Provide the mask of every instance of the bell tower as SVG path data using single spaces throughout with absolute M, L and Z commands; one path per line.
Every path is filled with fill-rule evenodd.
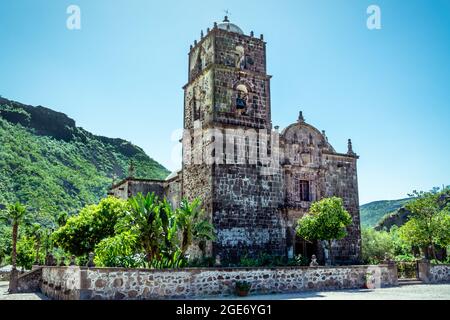
M 185 128 L 193 128 L 201 124 L 203 128 L 218 124 L 258 129 L 271 129 L 270 90 L 270 77 L 266 72 L 266 46 L 262 35 L 256 39 L 253 32 L 248 36 L 236 25 L 231 23 L 227 16 L 221 24 L 215 24 L 212 30 L 208 29 L 206 36 L 201 32 L 201 39 L 192 46 L 189 55 L 189 71 L 188 84 L 184 87 L 185 93 Z
M 220 23 L 215 23 L 213 29 L 208 29 L 205 35 L 202 31 L 200 41 L 195 41 L 189 52 L 188 82 L 184 87 L 185 98 L 184 107 L 183 166 L 182 195 L 190 200 L 199 197 L 202 201 L 203 207 L 214 225 L 218 239 L 204 249 L 202 253 L 213 257 L 220 256 L 222 261 L 238 262 L 244 256 L 258 257 L 262 253 L 284 256 L 286 248 L 286 237 L 280 211 L 283 201 L 282 175 L 280 171 L 268 175 L 263 165 L 258 161 L 252 162 L 248 160 L 233 162 L 235 155 L 231 156 L 224 150 L 214 150 L 213 158 L 221 155 L 225 162 L 207 162 L 204 157 L 208 152 L 208 146 L 217 141 L 217 137 L 211 138 L 204 133 L 210 129 L 220 133 L 223 139 L 223 144 L 234 143 L 233 149 L 242 151 L 248 155 L 251 151 L 260 156 L 262 147 L 270 144 L 269 138 L 272 131 L 270 93 L 270 77 L 266 72 L 266 45 L 262 35 L 257 39 L 252 31 L 248 36 L 236 25 L 231 23 L 227 17 Z M 266 140 L 251 141 L 243 136 L 249 131 L 262 134 Z

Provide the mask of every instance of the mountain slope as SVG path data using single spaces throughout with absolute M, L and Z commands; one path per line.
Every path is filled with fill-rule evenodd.
M 118 179 L 125 177 L 131 159 L 136 169 L 135 176 L 139 178 L 164 179 L 170 173 L 164 167 L 146 155 L 142 149 L 124 140 L 96 136 L 83 129 L 76 126 L 75 121 L 65 115 L 43 107 L 32 107 L 0 98 L 0 206 L 18 200 L 27 204 L 32 210 L 44 212 L 53 217 L 61 212 L 74 213 L 86 204 L 94 203 L 105 196 L 114 176 Z
M 384 218 L 386 215 L 398 210 L 410 201 L 410 199 L 401 199 L 399 200 L 390 200 L 378 201 L 366 204 L 361 206 L 360 209 L 361 224 L 365 227 L 375 227 L 380 220 Z

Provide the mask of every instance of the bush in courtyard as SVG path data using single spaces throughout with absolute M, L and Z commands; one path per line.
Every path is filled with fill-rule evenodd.
M 102 267 L 113 267 L 136 268 L 144 266 L 144 260 L 143 255 L 136 254 L 137 240 L 137 236 L 130 231 L 126 231 L 113 237 L 102 240 L 96 247 L 95 252 L 95 257 L 94 261 L 97 266 Z
M 192 244 L 215 239 L 213 225 L 205 218 L 199 199 L 192 202 L 183 199 L 179 209 L 174 210 L 166 200 L 159 200 L 154 193 L 146 196 L 139 194 L 137 196 L 129 199 L 126 212 L 118 219 L 114 229 L 114 234 L 104 239 L 96 247 L 96 261 L 99 265 L 112 267 L 129 266 L 137 266 L 160 269 L 167 268 L 181 268 L 186 266 L 188 261 L 186 254 L 188 249 Z

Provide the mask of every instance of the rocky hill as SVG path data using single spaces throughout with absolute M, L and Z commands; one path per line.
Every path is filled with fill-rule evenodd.
M 112 184 L 113 178 L 119 179 L 126 177 L 129 164 L 132 159 L 136 168 L 135 176 L 139 178 L 165 179 L 170 172 L 150 157 L 140 148 L 125 140 L 97 136 L 77 126 L 74 120 L 63 114 L 41 106 L 34 107 L 5 99 L 0 97 L 0 206 L 19 200 L 36 212 L 42 212 L 51 217 L 61 212 L 74 213 L 87 204 L 94 203 L 106 195 L 108 187 Z
M 360 207 L 361 223 L 363 227 L 374 227 L 386 216 L 394 213 L 408 203 L 411 199 L 402 199 L 398 200 L 390 200 L 378 201 L 363 205 Z

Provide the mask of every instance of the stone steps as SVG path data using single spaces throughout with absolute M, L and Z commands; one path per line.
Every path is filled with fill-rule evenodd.
M 399 279 L 398 282 L 399 286 L 415 285 L 419 285 L 424 284 L 421 280 L 415 279 Z

